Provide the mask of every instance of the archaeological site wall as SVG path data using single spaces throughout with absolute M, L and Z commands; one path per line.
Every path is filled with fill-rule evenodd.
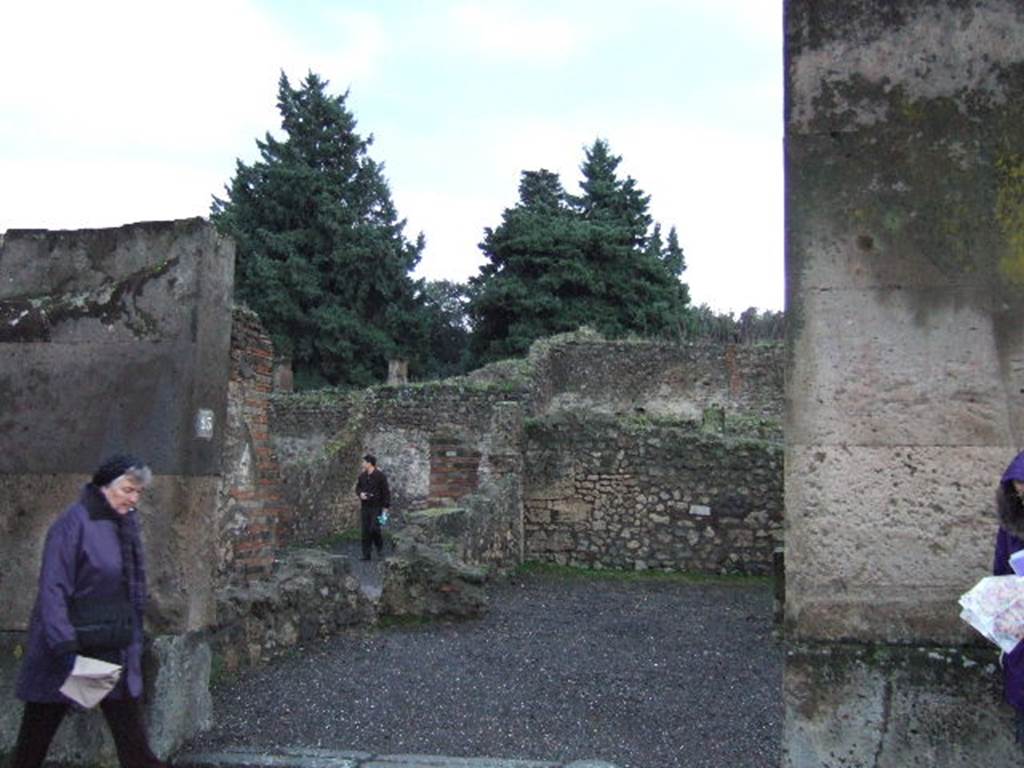
M 270 434 L 281 465 L 286 496 L 304 527 L 296 540 L 313 541 L 356 525 L 358 504 L 351 488 L 362 452 L 374 451 L 391 481 L 399 527 L 404 513 L 460 504 L 471 493 L 491 487 L 490 497 L 501 499 L 488 534 L 480 539 L 472 559 L 503 567 L 526 559 L 600 567 L 705 571 L 715 573 L 768 573 L 781 535 L 782 484 L 781 477 L 782 350 L 780 346 L 683 345 L 636 341 L 606 341 L 587 331 L 537 342 L 527 359 L 498 363 L 459 379 L 421 385 L 387 386 L 346 394 L 320 392 L 274 396 Z M 512 482 L 510 493 L 493 494 L 493 485 Z M 503 521 L 518 521 L 512 535 Z
M 232 306 L 234 248 L 201 219 L 72 232 L 8 231 L 0 241 L 0 357 L 0 417 L 6 442 L 0 467 L 0 685 L 0 756 L 13 745 L 21 710 L 12 693 L 36 585 L 43 536 L 55 516 L 75 499 L 99 461 L 114 450 L 134 452 L 149 461 L 156 476 L 141 505 L 151 598 L 147 613 L 146 716 L 154 750 L 165 756 L 211 722 L 210 676 L 264 661 L 312 638 L 329 636 L 345 626 L 373 621 L 373 611 L 344 557 L 283 547 L 293 539 L 294 520 L 283 500 L 279 466 L 271 450 L 268 426 L 274 375 L 272 344 L 253 312 Z M 97 712 L 73 716 L 61 730 L 49 756 L 65 762 L 94 765 L 114 762 L 113 746 Z
M 211 656 L 198 634 L 215 615 L 212 530 L 224 439 L 234 249 L 200 219 L 71 232 L 8 231 L 0 242 L 0 390 L 0 423 L 5 442 L 0 461 L 0 687 L 5 693 L 0 709 L 0 751 L 13 742 L 21 709 L 10 694 L 35 591 L 43 536 L 54 517 L 74 500 L 101 458 L 115 450 L 132 452 L 149 460 L 157 477 L 141 506 L 152 597 L 149 622 L 153 640 L 149 652 L 150 725 L 156 749 L 164 752 L 211 717 L 206 681 Z M 112 744 L 95 716 L 62 730 L 50 757 L 67 760 L 111 760 Z
M 662 424 L 644 419 L 582 418 L 571 413 L 533 421 L 527 426 L 525 479 L 524 524 L 530 559 L 593 568 L 681 570 L 702 573 L 772 574 L 774 550 L 782 544 L 782 445 L 756 438 L 709 433 L 694 425 Z
M 480 387 L 457 381 L 452 383 L 377 387 L 353 393 L 317 392 L 275 396 L 271 410 L 271 434 L 288 503 L 293 507 L 296 523 L 290 537 L 294 543 L 312 543 L 358 525 L 359 502 L 353 490 L 363 454 L 373 453 L 389 479 L 393 500 L 394 526 L 402 526 L 406 513 L 450 505 L 484 486 L 501 483 L 518 490 L 521 461 L 521 395 L 502 387 Z M 505 557 L 520 558 L 522 547 L 520 522 Z
M 957 597 L 990 571 L 996 525 L 991 502 L 1000 473 L 1024 441 L 1024 186 L 1024 6 L 1010 0 L 907 0 L 902 2 L 790 0 L 785 4 L 787 286 L 786 533 L 786 625 L 789 641 L 784 682 L 786 707 L 785 766 L 895 765 L 912 766 L 1010 765 L 1019 762 L 1010 710 L 1001 702 L 995 652 L 958 619 Z
M 235 307 L 232 314 L 230 359 L 222 483 L 217 506 L 216 573 L 219 584 L 269 575 L 279 543 L 286 539 L 291 520 L 290 510 L 283 502 L 278 462 L 273 454 L 269 432 L 270 399 L 274 388 L 273 343 L 254 312 L 243 307 Z

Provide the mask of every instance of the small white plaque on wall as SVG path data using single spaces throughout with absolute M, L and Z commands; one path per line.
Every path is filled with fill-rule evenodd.
M 711 516 L 711 508 L 703 505 L 691 505 L 689 509 L 689 514 L 691 515 L 704 517 Z
M 200 439 L 212 439 L 214 428 L 214 414 L 212 410 L 200 408 L 197 412 L 195 420 L 195 436 Z

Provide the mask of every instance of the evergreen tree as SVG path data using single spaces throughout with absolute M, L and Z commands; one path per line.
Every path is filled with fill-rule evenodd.
M 389 356 L 409 357 L 422 343 L 427 326 L 411 273 L 418 262 L 424 244 L 422 234 L 411 244 L 405 237 L 381 166 L 366 154 L 373 137 L 363 138 L 356 132 L 356 120 L 346 106 L 347 93 L 334 97 L 327 93 L 328 82 L 311 73 L 296 90 L 283 72 L 279 80 L 278 105 L 286 138 L 280 141 L 268 133 L 257 145 L 261 159 L 248 166 L 239 160 L 225 199 L 214 198 L 210 217 L 219 230 L 236 240 L 236 297 L 257 311 L 278 348 L 292 356 L 298 386 L 331 385 L 363 386 L 383 380 Z
M 676 229 L 673 225 L 670 230 L 667 243 L 662 251 L 660 251 L 660 257 L 666 268 L 673 275 L 679 277 L 685 269 L 685 260 L 683 251 L 679 243 Z
M 504 212 L 502 223 L 496 229 L 486 228 L 481 248 L 489 258 L 478 276 L 470 279 L 470 315 L 473 321 L 472 350 L 477 361 L 482 362 L 522 354 L 537 337 L 574 329 L 589 317 L 600 281 L 582 256 L 585 233 L 556 173 L 543 169 L 522 173 L 519 189 L 520 200 L 516 206 Z
M 427 281 L 422 287 L 427 319 L 427 335 L 429 351 L 421 378 L 444 378 L 464 373 L 468 369 L 469 335 L 469 324 L 466 309 L 466 285 L 446 280 Z
M 766 310 L 760 313 L 755 307 L 750 307 L 741 314 L 738 320 L 730 313 L 716 313 L 705 303 L 688 311 L 684 329 L 685 337 L 696 340 L 708 340 L 727 343 L 748 343 L 782 341 L 785 336 L 785 320 L 783 311 Z
M 599 140 L 585 150 L 580 196 L 567 195 L 557 175 L 547 170 L 522 172 L 518 203 L 503 213 L 502 222 L 496 229 L 487 228 L 481 247 L 489 260 L 470 282 L 470 314 L 474 322 L 472 342 L 474 355 L 481 362 L 525 353 L 536 338 L 589 325 L 611 337 L 627 334 L 658 335 L 678 334 L 685 316 L 687 289 L 677 278 L 684 266 L 677 238 L 668 249 L 662 249 L 660 226 L 653 226 L 648 210 L 649 197 L 641 192 L 632 178 L 620 179 L 616 171 L 622 159 L 611 154 L 606 142 Z

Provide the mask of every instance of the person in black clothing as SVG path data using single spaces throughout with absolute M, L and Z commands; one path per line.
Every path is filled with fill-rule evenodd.
M 383 539 L 379 518 L 383 510 L 387 511 L 391 503 L 389 486 L 386 476 L 377 467 L 377 461 L 374 455 L 368 454 L 363 457 L 362 470 L 357 479 L 355 490 L 361 501 L 361 535 L 363 560 L 371 560 L 371 545 L 376 547 L 378 558 L 382 557 Z

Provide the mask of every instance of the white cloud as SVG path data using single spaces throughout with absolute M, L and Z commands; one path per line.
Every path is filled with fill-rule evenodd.
M 470 51 L 476 56 L 495 57 L 548 64 L 570 59 L 588 42 L 584 27 L 579 19 L 529 11 L 519 5 L 466 2 L 450 10 L 451 36 L 448 42 L 454 47 Z

